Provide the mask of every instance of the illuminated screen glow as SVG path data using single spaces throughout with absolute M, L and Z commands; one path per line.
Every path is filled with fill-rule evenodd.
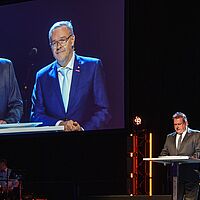
M 52 1 L 46 0 L 36 0 L 4 5 L 0 5 L 1 33 L 0 41 L 1 43 L 0 53 L 1 57 L 8 58 L 13 62 L 16 74 L 23 98 L 25 105 L 25 115 L 22 120 L 28 123 L 30 111 L 30 100 L 35 78 L 36 71 L 49 64 L 54 61 L 49 45 L 48 36 L 49 29 L 55 22 L 63 20 L 71 20 L 73 25 L 76 37 L 75 48 L 78 55 L 101 58 L 105 70 L 108 95 L 111 111 L 112 119 L 107 129 L 118 129 L 125 128 L 124 77 L 124 9 L 125 5 L 124 0 L 75 0 L 71 1 L 61 0 Z

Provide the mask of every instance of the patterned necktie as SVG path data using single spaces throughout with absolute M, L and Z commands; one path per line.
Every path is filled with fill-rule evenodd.
M 180 147 L 182 140 L 182 134 L 180 135 L 179 136 L 177 147 L 177 150 L 181 149 L 180 148 Z
M 65 112 L 67 112 L 68 105 L 69 99 L 69 95 L 70 87 L 68 73 L 70 70 L 70 68 L 66 67 L 68 68 L 60 68 L 60 70 L 59 70 L 63 76 L 62 91 L 61 90 L 62 96 L 62 97 L 65 109 Z

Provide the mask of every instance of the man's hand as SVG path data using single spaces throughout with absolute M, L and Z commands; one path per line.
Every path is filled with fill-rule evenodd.
M 60 125 L 64 126 L 64 130 L 65 132 L 74 131 L 81 131 L 82 130 L 81 127 L 78 122 L 71 120 L 66 120 L 68 121 L 64 121 L 59 124 Z
M 7 122 L 3 120 L 0 120 L 0 124 L 7 124 Z

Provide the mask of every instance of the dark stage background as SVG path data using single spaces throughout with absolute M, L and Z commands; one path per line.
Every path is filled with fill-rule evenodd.
M 189 127 L 195 129 L 200 129 L 199 110 L 200 92 L 200 38 L 200 8 L 198 4 L 194 2 L 173 1 L 130 1 L 131 12 L 130 23 L 131 29 L 129 39 L 131 46 L 131 54 L 135 58 L 130 60 L 132 68 L 131 71 L 131 99 L 132 113 L 142 116 L 146 124 L 146 128 L 153 133 L 153 156 L 157 157 L 162 149 L 167 134 L 173 131 L 173 126 L 172 115 L 178 111 L 184 112 L 187 116 L 189 121 Z M 168 189 L 165 181 L 167 176 L 162 175 L 163 167 L 154 163 L 154 193 L 160 193 Z
M 33 194 L 35 198 L 41 197 L 45 197 L 51 200 L 64 199 L 78 199 L 78 197 L 82 197 L 90 195 L 95 195 L 126 194 L 126 137 L 124 137 L 124 132 L 114 131 L 113 133 L 109 132 L 95 133 L 85 135 L 75 134 L 69 134 L 59 133 L 50 135 L 49 133 L 44 133 L 41 135 L 35 135 L 1 136 L 0 141 L 0 146 L 1 150 L 0 155 L 6 157 L 9 161 L 9 166 L 13 167 L 16 171 L 16 173 L 22 175 L 23 191 L 22 189 L 23 195 L 29 194 Z

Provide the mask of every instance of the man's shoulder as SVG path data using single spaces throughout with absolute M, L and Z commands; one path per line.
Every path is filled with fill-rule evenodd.
M 194 129 L 188 128 L 188 133 L 190 133 L 195 134 L 195 133 L 199 134 L 200 132 L 200 130 L 196 130 Z
M 41 76 L 46 74 L 49 73 L 50 70 L 54 67 L 55 67 L 56 63 L 56 61 L 53 62 L 44 67 L 39 70 L 38 70 L 37 74 L 39 75 L 37 76 Z
M 95 57 L 81 56 L 76 54 L 76 59 L 81 63 L 95 62 L 95 63 L 100 61 L 100 59 Z
M 6 58 L 0 58 L 0 64 L 10 64 L 11 62 L 12 61 Z
M 173 133 L 170 133 L 166 136 L 169 137 L 174 137 L 176 134 L 176 132 L 171 132 Z

